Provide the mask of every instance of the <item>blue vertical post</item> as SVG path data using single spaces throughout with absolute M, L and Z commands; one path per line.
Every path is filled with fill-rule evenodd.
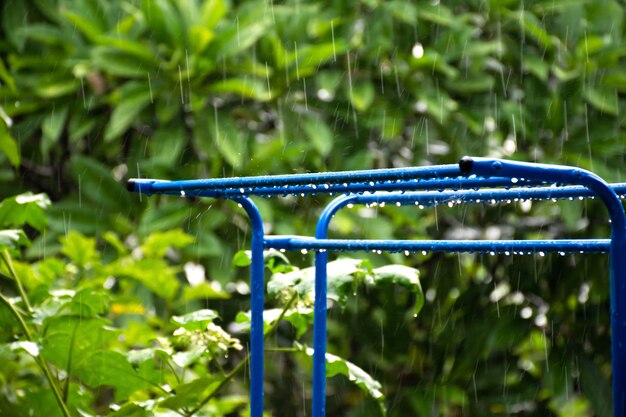
M 263 222 L 259 210 L 248 197 L 239 197 L 234 199 L 244 208 L 250 220 L 252 232 L 251 241 L 251 263 L 250 267 L 251 307 L 250 358 L 250 417 L 262 417 L 264 394 L 263 388 L 264 376 L 264 325 L 263 321 L 264 303 L 264 237 Z
M 602 180 L 591 174 L 584 176 L 586 185 L 596 193 L 603 201 L 609 212 L 611 220 L 611 238 L 610 261 L 611 276 L 610 281 L 611 337 L 613 400 L 613 416 L 618 417 L 626 417 L 626 219 L 623 206 L 615 192 Z
M 314 313 L 314 341 L 313 374 L 312 411 L 312 417 L 325 417 L 326 391 L 326 362 L 325 357 L 326 353 L 327 333 L 327 275 L 328 251 L 317 250 L 315 256 L 315 290 Z M 355 197 L 350 195 L 337 198 L 330 203 L 321 214 L 316 227 L 316 239 L 326 239 L 328 236 L 328 228 L 330 221 L 337 210 Z
M 326 389 L 326 363 L 325 361 L 327 329 L 326 323 L 327 305 L 327 273 L 328 253 L 325 251 L 317 251 L 315 255 L 315 292 L 314 315 L 314 344 L 313 371 L 312 417 L 325 417 Z M 320 236 L 320 233 L 316 233 L 316 238 L 322 239 L 326 236 Z

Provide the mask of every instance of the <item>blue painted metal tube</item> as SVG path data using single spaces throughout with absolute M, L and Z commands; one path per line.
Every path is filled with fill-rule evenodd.
M 265 247 L 269 248 L 289 250 L 300 250 L 304 249 L 317 251 L 316 256 L 321 254 L 327 256 L 327 251 L 341 251 L 424 252 L 454 253 L 517 254 L 522 255 L 548 253 L 559 253 L 563 254 L 576 253 L 609 253 L 611 245 L 611 239 L 579 239 L 545 240 L 397 240 L 326 239 L 319 237 L 314 238 L 303 236 L 266 236 L 265 241 Z
M 128 190 L 148 195 L 157 194 L 165 194 L 183 196 L 196 196 L 231 199 L 235 197 L 248 196 L 259 196 L 264 197 L 294 195 L 336 194 L 359 193 L 381 191 L 398 191 L 460 189 L 466 189 L 509 186 L 513 185 L 508 178 L 471 178 L 457 177 L 457 178 L 392 180 L 361 183 L 317 184 L 313 183 L 302 185 L 277 185 L 256 187 L 224 188 L 190 188 L 187 181 L 166 181 L 146 179 L 131 179 L 128 183 Z M 525 181 L 516 185 L 538 186 L 544 183 Z
M 129 188 L 146 193 L 155 193 L 171 191 L 179 192 L 183 190 L 199 190 L 242 189 L 264 187 L 306 185 L 313 184 L 317 185 L 351 183 L 363 183 L 387 181 L 409 180 L 423 178 L 435 178 L 456 177 L 460 175 L 459 166 L 455 164 L 445 165 L 367 170 L 336 172 L 281 175 L 250 177 L 241 177 L 176 181 L 142 180 L 133 179 L 129 181 Z
M 587 188 L 578 186 L 552 187 L 518 188 L 490 190 L 464 191 L 422 192 L 388 193 L 380 193 L 361 195 L 352 195 L 342 204 L 362 204 L 385 203 L 418 204 L 426 206 L 449 203 L 480 204 L 493 204 L 505 202 L 521 201 L 525 200 L 576 199 L 595 198 L 595 194 Z M 626 198 L 626 183 L 610 184 L 610 186 L 620 198 Z
M 251 239 L 251 263 L 250 267 L 251 309 L 250 352 L 250 417 L 263 417 L 264 351 L 264 325 L 263 321 L 264 303 L 264 234 L 263 223 L 260 212 L 253 202 L 248 197 L 238 197 L 233 200 L 238 202 L 246 212 L 250 220 L 252 232 Z
M 569 185 L 573 184 L 583 186 L 589 189 L 599 197 L 607 208 L 611 221 L 611 238 L 610 259 L 611 271 L 610 284 L 611 318 L 612 369 L 613 389 L 613 417 L 626 417 L 626 255 L 626 214 L 619 198 L 613 189 L 600 177 L 586 170 L 567 167 L 480 158 L 466 158 L 461 159 L 460 168 L 464 174 L 472 175 L 533 179 L 541 179 Z
M 487 188 L 529 184 L 532 188 L 516 188 L 520 194 L 516 196 L 509 190 L 492 190 L 493 195 L 483 195 L 476 198 L 494 199 L 498 202 L 506 199 L 523 198 L 541 199 L 591 197 L 595 195 L 587 188 L 578 186 L 560 187 L 537 187 L 537 182 L 513 183 L 507 178 L 460 178 L 433 179 L 427 180 L 386 181 L 372 185 L 368 183 L 342 184 L 332 184 L 327 187 L 310 184 L 297 186 L 261 187 L 246 190 L 242 193 L 241 189 L 187 189 L 178 181 L 172 181 L 171 184 L 179 184 L 177 189 L 163 190 L 154 189 L 151 185 L 156 181 L 163 182 L 158 180 L 136 179 L 129 182 L 129 188 L 133 191 L 149 195 L 154 194 L 165 194 L 181 196 L 181 192 L 186 196 L 222 198 L 231 199 L 244 196 L 255 195 L 266 197 L 293 194 L 297 195 L 326 194 L 339 194 L 384 191 L 401 191 L 412 192 L 416 190 L 465 190 L 477 188 Z M 626 196 L 626 183 L 609 184 L 619 196 Z M 444 192 L 436 199 L 446 202 L 453 198 L 452 193 L 458 192 Z M 484 190 L 479 192 L 488 192 Z

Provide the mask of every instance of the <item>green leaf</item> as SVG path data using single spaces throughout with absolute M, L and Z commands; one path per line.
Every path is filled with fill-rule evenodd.
M 175 395 L 166 398 L 158 404 L 161 406 L 173 410 L 179 410 L 186 407 L 196 407 L 203 399 L 212 394 L 222 381 L 222 378 L 216 375 L 211 375 L 198 378 L 190 382 L 179 384 L 174 389 Z
M 415 309 L 415 314 L 419 313 L 424 303 L 424 297 L 419 279 L 419 271 L 413 268 L 401 265 L 390 265 L 371 270 L 368 262 L 358 259 L 342 258 L 328 263 L 328 298 L 344 306 L 348 296 L 354 293 L 354 289 L 361 284 L 371 287 L 394 285 L 399 285 L 408 289 L 416 294 Z M 315 282 L 315 267 L 283 273 L 280 272 L 273 274 L 267 285 L 268 294 L 275 297 L 288 298 L 295 290 L 299 295 L 301 299 L 311 301 L 313 298 Z
M 223 0 L 207 0 L 202 3 L 200 14 L 200 22 L 202 26 L 208 29 L 212 29 L 217 25 L 220 20 L 222 20 L 228 10 L 228 3 Z
M 20 52 L 22 51 L 26 40 L 21 36 L 19 36 L 19 28 L 27 21 L 27 17 L 29 14 L 27 3 L 19 0 L 9 0 L 2 3 L 2 23 L 3 33 L 7 40 L 14 44 Z M 19 19 L 14 18 L 17 16 L 23 16 Z
M 1 58 L 0 60 L 0 80 L 5 84 L 8 86 L 12 93 L 16 94 L 17 92 L 15 81 L 14 79 L 7 69 L 3 60 Z
M 593 107 L 602 112 L 610 115 L 617 116 L 619 112 L 617 93 L 613 90 L 605 89 L 599 89 L 591 87 L 587 87 L 584 91 L 584 97 Z
M 0 248 L 4 247 L 7 248 L 16 248 L 20 246 L 25 246 L 29 243 L 28 239 L 22 230 L 0 230 Z
M 123 97 L 121 101 L 114 109 L 109 122 L 106 128 L 104 138 L 105 142 L 109 142 L 119 137 L 130 127 L 132 123 L 136 121 L 141 112 L 147 107 L 151 100 L 150 91 L 141 91 L 129 96 Z
M 68 80 L 44 80 L 35 88 L 35 92 L 38 97 L 45 99 L 52 99 L 61 97 L 69 95 L 75 93 L 80 85 L 76 80 L 72 79 Z
M 54 147 L 57 143 L 65 126 L 68 113 L 68 106 L 63 106 L 58 109 L 53 108 L 51 112 L 43 119 L 42 126 L 42 137 L 41 148 L 42 154 L 47 155 L 52 147 Z
M 128 402 L 124 404 L 118 409 L 114 411 L 109 414 L 110 417 L 150 417 L 154 415 L 153 411 L 154 405 L 153 401 L 148 401 L 144 402 Z
M 94 238 L 88 238 L 77 232 L 72 230 L 66 235 L 60 238 L 62 245 L 61 253 L 69 257 L 73 263 L 82 268 L 89 266 L 100 258 L 96 248 L 96 242 Z
M 162 259 L 143 259 L 136 261 L 130 261 L 127 257 L 107 265 L 103 272 L 109 275 L 133 279 L 139 282 L 155 294 L 167 300 L 172 300 L 178 293 L 180 287 L 180 283 L 176 276 L 178 270 L 169 266 Z
M 207 309 L 203 309 L 181 316 L 173 316 L 170 321 L 175 324 L 188 330 L 205 330 L 208 324 L 212 322 L 215 319 L 219 317 L 216 311 Z
M 103 209 L 107 212 L 114 213 L 119 213 L 128 210 L 132 207 L 131 197 L 125 188 L 117 181 L 113 177 L 111 168 L 92 158 L 86 157 L 79 155 L 74 155 L 71 161 L 71 167 L 74 178 L 78 185 L 78 189 L 80 193 L 79 200 L 79 207 L 82 200 L 86 200 L 92 203 L 91 209 L 86 207 L 83 209 L 91 211 L 93 217 L 93 207 L 99 210 Z
M 310 328 L 313 323 L 313 309 L 308 307 L 300 307 L 290 309 L 284 314 L 283 319 L 291 323 L 296 331 L 296 337 L 299 338 Z M 277 308 L 273 309 L 267 309 L 263 311 L 264 333 L 267 333 L 283 312 L 283 308 Z M 250 331 L 251 313 L 249 312 L 239 312 L 235 319 L 236 323 L 243 325 L 241 330 Z
M 240 54 L 251 46 L 267 32 L 268 26 L 264 19 L 259 22 L 254 22 L 246 24 L 241 24 L 244 22 L 239 22 L 239 26 L 235 23 L 227 30 L 223 32 L 215 38 L 206 52 L 210 51 L 217 56 L 228 57 Z
M 208 92 L 219 93 L 234 94 L 239 96 L 264 102 L 272 99 L 271 91 L 268 88 L 267 81 L 253 78 L 229 78 L 208 86 Z
M 443 26 L 452 27 L 459 24 L 460 17 L 455 18 L 455 16 L 449 8 L 440 4 L 435 5 L 433 4 L 421 4 L 417 10 L 418 18 L 430 22 Z M 409 8 L 405 8 L 401 9 L 397 9 L 399 13 L 412 18 L 412 13 Z M 408 22 L 412 25 L 416 23 L 412 20 Z
M 149 59 L 143 55 L 136 52 L 133 44 L 130 44 L 127 48 L 123 49 L 116 46 L 98 46 L 90 49 L 91 61 L 95 67 L 110 75 L 124 77 L 147 79 L 147 73 L 153 73 L 157 67 L 154 58 Z
M 179 12 L 169 0 L 141 0 L 141 9 L 149 27 L 158 40 L 168 45 L 180 48 L 184 48 L 186 44 L 186 38 L 184 30 L 184 24 Z
M 184 351 L 177 352 L 171 356 L 172 361 L 178 366 L 184 368 L 190 366 L 196 362 L 206 354 L 206 348 L 201 346 L 197 346 Z
M 14 167 L 19 167 L 21 160 L 19 149 L 16 141 L 11 135 L 7 126 L 3 120 L 0 120 L 0 151 L 8 158 L 10 162 Z
M 157 164 L 169 167 L 176 165 L 180 161 L 182 153 L 187 145 L 187 140 L 183 123 L 176 123 L 169 126 L 163 126 L 153 135 L 151 142 L 151 161 Z
M 112 231 L 109 230 L 102 235 L 102 238 L 108 243 L 116 249 L 118 255 L 122 256 L 127 254 L 128 252 L 127 248 L 117 235 Z
M 382 387 L 380 383 L 374 379 L 366 372 L 361 368 L 346 360 L 330 353 L 326 353 L 326 377 L 332 377 L 338 375 L 342 375 L 347 377 L 352 382 L 376 401 L 382 415 L 386 415 L 386 408 L 384 402 L 385 397 L 382 392 Z M 314 353 L 313 349 L 294 341 L 294 347 L 300 352 L 311 362 Z
M 122 399 L 126 399 L 131 394 L 136 391 L 149 388 L 158 383 L 157 375 L 148 378 L 134 369 L 123 354 L 118 352 L 101 350 L 95 352 L 76 364 L 75 374 L 88 386 L 95 388 L 103 386 L 109 386 L 115 388 L 115 397 L 118 401 Z
M 418 17 L 417 9 L 419 9 L 414 5 L 407 1 L 392 0 L 385 3 L 382 6 L 392 12 L 394 17 L 399 20 L 410 25 L 415 25 Z M 424 6 L 429 6 L 425 4 Z
M 539 19 L 529 11 L 525 10 L 520 12 L 512 12 L 511 16 L 519 22 L 523 31 L 531 37 L 534 38 L 537 43 L 548 50 L 552 50 L 561 43 L 558 38 L 549 34 L 545 29 Z
M 495 83 L 493 78 L 490 76 L 484 75 L 478 78 L 466 79 L 462 79 L 450 80 L 447 84 L 448 88 L 456 92 L 464 94 L 472 94 L 490 92 L 493 88 Z
M 419 277 L 420 275 L 418 270 L 414 268 L 402 265 L 388 265 L 373 269 L 372 277 L 374 286 L 382 285 L 399 285 L 415 293 L 416 297 L 414 315 L 417 316 L 423 307 L 425 300 Z
M 251 251 L 245 250 L 241 250 L 236 253 L 233 258 L 233 266 L 240 267 L 245 267 L 251 265 Z M 290 263 L 288 258 L 284 254 L 277 250 L 274 249 L 264 250 L 263 254 L 265 262 L 273 258 L 277 258 L 286 264 Z
M 194 242 L 195 238 L 179 229 L 175 229 L 164 232 L 155 232 L 148 236 L 148 237 L 141 246 L 142 251 L 147 258 L 162 258 L 165 254 L 168 248 L 181 248 L 189 245 Z
M 107 347 L 117 337 L 117 333 L 107 326 L 108 322 L 102 319 L 87 319 L 80 317 L 54 314 L 44 319 L 45 337 L 41 342 L 42 347 L 41 353 L 45 359 L 60 369 L 74 368 L 76 364 L 86 361 L 96 351 Z M 90 371 L 95 373 L 97 366 Z M 46 315 L 39 313 L 40 317 Z
M 207 155 L 213 156 L 216 150 L 234 169 L 238 169 L 242 168 L 247 152 L 247 138 L 237 126 L 230 115 L 216 112 L 212 115 L 206 114 L 206 122 L 197 125 L 199 129 L 194 134 L 196 142 L 203 149 Z M 206 126 L 202 131 L 202 126 Z
M 303 122 L 303 129 L 310 140 L 313 146 L 321 156 L 325 157 L 329 155 L 333 148 L 334 137 L 333 133 L 324 121 L 315 117 L 306 117 Z
M 213 285 L 207 282 L 203 282 L 198 285 L 192 286 L 185 286 L 183 289 L 183 293 L 182 297 L 183 301 L 203 300 L 210 299 L 229 299 L 230 297 L 228 293 Z
M 596 416 L 609 416 L 613 414 L 612 408 L 611 391 L 610 383 L 600 370 L 597 364 L 585 356 L 577 356 L 580 374 L 580 386 L 582 391 L 589 400 Z
M 155 231 L 169 230 L 180 227 L 189 216 L 189 206 L 183 201 L 174 201 L 164 205 L 160 205 L 154 204 L 155 200 L 151 199 L 149 203 L 149 208 L 141 218 L 138 230 L 140 236 L 146 236 Z M 135 196 L 136 200 L 140 197 Z
M 61 15 L 85 36 L 85 38 L 92 42 L 95 42 L 101 34 L 101 30 L 99 30 L 97 22 L 92 21 L 81 15 L 69 9 L 63 8 L 61 11 Z
M 354 82 L 353 85 L 346 85 L 348 96 L 352 104 L 356 110 L 360 111 L 364 111 L 368 109 L 372 103 L 374 98 L 375 94 L 374 88 L 372 84 L 369 80 L 360 80 Z
M 534 55 L 529 54 L 528 56 L 525 55 L 523 60 L 524 68 L 535 76 L 542 81 L 547 81 L 550 67 L 542 58 Z
M 35 23 L 20 27 L 17 35 L 26 40 L 32 40 L 43 44 L 58 45 L 63 45 L 68 39 L 67 35 L 59 28 L 47 23 Z
M 233 260 L 233 266 L 240 267 L 245 267 L 250 265 L 251 263 L 251 253 L 250 251 L 240 250 L 234 255 Z
M 26 224 L 31 226 L 38 230 L 43 230 L 47 224 L 47 219 L 45 211 L 51 204 L 47 195 L 43 194 L 33 194 L 29 192 L 13 197 L 4 199 L 0 204 L 0 227 L 21 227 Z
M 366 271 L 363 266 L 363 260 L 344 258 L 328 263 L 328 298 L 338 302 L 344 304 L 354 285 L 358 285 L 359 280 L 362 280 L 365 275 Z M 286 273 L 280 273 L 273 274 L 267 286 L 268 295 L 278 296 L 282 293 L 287 292 L 297 291 L 302 299 L 313 299 L 315 276 L 315 268 L 311 267 Z M 361 278 L 358 276 L 360 271 Z

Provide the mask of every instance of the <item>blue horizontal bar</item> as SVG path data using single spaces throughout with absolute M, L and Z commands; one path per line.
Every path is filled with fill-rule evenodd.
M 392 181 L 391 180 L 363 183 L 316 184 L 251 187 L 246 188 L 204 189 L 191 188 L 187 187 L 186 181 L 178 181 L 166 182 L 158 180 L 129 180 L 133 191 L 149 195 L 154 194 L 165 194 L 169 195 L 222 198 L 232 199 L 237 197 L 254 195 L 264 197 L 293 195 L 338 194 L 350 194 L 383 191 L 400 191 L 433 190 L 443 191 L 447 189 L 451 190 L 500 187 L 510 187 L 514 185 L 509 178 L 485 178 L 475 177 L 469 178 L 459 177 L 457 178 L 427 179 L 419 179 Z M 522 185 L 536 186 L 544 183 L 525 181 Z
M 381 193 L 348 197 L 344 205 L 350 203 L 368 205 L 376 203 L 420 204 L 426 206 L 452 202 L 493 204 L 497 203 L 528 200 L 575 199 L 594 198 L 595 194 L 587 188 L 579 186 L 569 186 L 565 187 L 547 187 L 527 188 L 493 189 L 461 191 L 425 192 L 385 193 Z M 626 183 L 611 184 L 611 187 L 621 199 L 626 198 Z
M 189 181 L 167 181 L 143 179 L 129 180 L 129 186 L 134 191 L 146 194 L 164 194 L 191 197 L 207 197 L 233 199 L 237 197 L 254 195 L 263 197 L 295 195 L 335 194 L 362 193 L 384 191 L 400 191 L 404 193 L 396 198 L 383 194 L 369 195 L 362 195 L 354 202 L 365 204 L 376 202 L 418 202 L 423 205 L 439 204 L 457 200 L 468 202 L 478 199 L 483 203 L 504 201 L 518 199 L 532 199 L 536 200 L 574 198 L 582 197 L 587 198 L 595 196 L 588 188 L 577 186 L 555 187 L 539 187 L 537 182 L 520 181 L 512 182 L 507 178 L 458 177 L 460 178 L 416 179 L 395 181 L 387 180 L 381 182 L 363 183 L 320 184 L 291 185 L 230 188 L 219 189 L 215 188 L 193 188 L 198 181 L 208 186 L 208 180 Z M 616 183 L 610 185 L 622 200 L 626 197 L 626 183 Z M 505 187 L 508 189 L 471 191 L 473 188 Z M 436 190 L 441 193 L 423 193 L 417 194 L 414 190 Z M 507 188 L 516 185 L 527 185 L 535 188 Z M 464 192 L 444 190 L 469 190 Z
M 461 175 L 458 163 L 428 167 L 414 167 L 351 171 L 296 174 L 249 177 L 241 177 L 171 181 L 166 181 L 139 179 L 129 179 L 129 187 L 130 191 L 155 192 L 190 190 L 208 190 L 249 188 L 316 184 L 317 185 L 349 183 L 362 183 L 386 181 L 408 180 L 424 178 L 434 178 L 457 177 Z
M 460 253 L 466 252 L 514 254 L 547 253 L 609 253 L 611 239 L 538 240 L 410 240 L 365 240 L 343 239 L 318 239 L 300 236 L 265 236 L 265 248 L 292 250 L 360 251 L 411 252 L 425 252 Z

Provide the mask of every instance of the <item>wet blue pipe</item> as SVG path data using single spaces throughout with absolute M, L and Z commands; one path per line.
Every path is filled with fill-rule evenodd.
M 615 205 L 616 193 L 626 195 L 626 184 L 617 184 L 610 186 L 593 174 L 575 168 L 513 162 L 481 158 L 464 158 L 459 165 L 452 165 L 345 172 L 181 181 L 166 181 L 143 179 L 128 180 L 128 190 L 148 194 L 170 194 L 186 196 L 201 196 L 230 199 L 239 202 L 250 217 L 253 229 L 251 283 L 253 289 L 251 343 L 251 417 L 261 417 L 263 408 L 263 329 L 262 322 L 264 286 L 262 246 L 290 249 L 302 248 L 319 249 L 316 258 L 317 271 L 326 270 L 327 250 L 422 250 L 456 252 L 462 251 L 483 252 L 603 252 L 610 251 L 612 268 L 611 285 L 612 327 L 615 335 L 616 323 L 626 326 L 623 310 L 616 310 L 615 305 L 626 306 L 623 279 L 617 284 L 617 277 L 624 277 L 626 260 L 617 260 L 615 255 L 625 248 L 623 210 L 620 204 Z M 496 202 L 518 199 L 537 199 L 591 197 L 595 194 L 601 197 L 609 209 L 612 221 L 612 240 L 600 239 L 545 241 L 476 242 L 446 241 L 351 241 L 326 239 L 327 232 L 317 224 L 316 239 L 297 237 L 264 237 L 260 214 L 252 202 L 245 197 L 250 195 L 269 196 L 293 194 L 308 195 L 322 193 L 366 193 L 347 196 L 362 205 L 386 201 L 403 203 L 410 202 L 427 205 L 458 201 L 467 203 Z M 615 417 L 624 417 L 624 403 L 623 340 L 617 349 L 615 336 L 613 342 L 614 392 L 621 391 L 621 397 L 615 393 Z M 316 340 L 323 340 L 323 345 L 314 343 L 316 352 L 325 352 L 325 325 L 326 303 L 321 294 L 326 287 L 316 281 L 316 314 L 324 316 L 324 327 L 316 325 Z M 324 416 L 325 396 L 319 394 L 320 381 L 325 385 L 325 371 L 314 370 L 314 405 L 319 402 L 317 417 Z M 536 187 L 543 185 L 554 185 L 558 187 L 528 188 L 451 192 L 443 189 L 462 189 L 521 186 Z M 430 192 L 395 194 L 366 194 L 378 191 L 394 191 L 439 190 Z M 339 203 L 325 219 L 327 223 L 336 210 L 342 207 Z M 583 187 L 561 187 L 566 184 L 579 184 Z M 621 355 L 620 362 L 616 363 L 616 353 Z M 616 376 L 617 365 L 623 371 Z M 325 212 L 336 202 L 342 199 L 335 199 Z M 621 215 L 622 221 L 613 221 Z M 614 236 L 621 236 L 621 243 Z M 622 296 L 613 295 L 620 291 Z
M 241 182 L 242 187 L 216 188 L 209 188 L 207 181 L 188 189 L 179 181 L 166 181 L 150 179 L 132 179 L 129 183 L 129 190 L 148 195 L 155 194 L 166 194 L 190 197 L 195 196 L 230 199 L 243 196 L 256 196 L 265 197 L 295 195 L 299 196 L 323 194 L 343 194 L 364 193 L 378 191 L 396 191 L 462 189 L 510 186 L 514 185 L 509 179 L 489 178 L 454 178 L 447 177 L 434 179 L 418 179 L 390 180 L 333 184 L 317 182 L 310 182 L 306 184 L 290 185 L 272 185 L 256 187 L 243 187 L 246 182 Z M 519 185 L 537 186 L 545 184 L 542 182 L 520 181 Z
M 251 262 L 250 266 L 251 308 L 250 353 L 250 416 L 263 416 L 263 401 L 264 393 L 263 389 L 264 375 L 264 324 L 263 320 L 264 304 L 264 233 L 262 217 L 256 205 L 247 197 L 238 197 L 233 199 L 245 210 L 250 220 L 252 232 L 251 241 Z
M 289 250 L 308 250 L 319 251 L 316 256 L 322 255 L 327 257 L 327 252 L 349 251 L 382 252 L 399 253 L 404 252 L 473 253 L 519 255 L 554 253 L 567 254 L 590 253 L 610 253 L 611 239 L 568 239 L 546 240 L 503 240 L 499 241 L 483 240 L 382 240 L 360 239 L 326 239 L 322 230 L 314 238 L 299 236 L 266 236 L 265 241 L 265 248 Z

